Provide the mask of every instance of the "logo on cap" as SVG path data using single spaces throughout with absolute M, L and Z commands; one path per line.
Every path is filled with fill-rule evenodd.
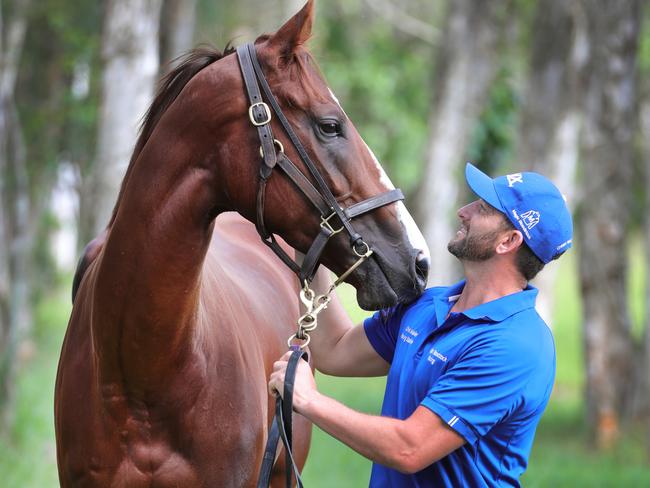
M 513 174 L 510 174 L 506 175 L 508 183 L 508 186 L 511 187 L 516 183 L 523 183 L 523 177 L 522 173 L 517 173 Z
M 538 211 L 530 210 L 521 214 L 521 218 L 529 231 L 539 222 L 540 218 L 540 214 Z

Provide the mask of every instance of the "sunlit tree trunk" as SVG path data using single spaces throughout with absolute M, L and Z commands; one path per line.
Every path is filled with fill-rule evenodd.
M 101 104 L 99 114 L 97 154 L 93 167 L 93 174 L 81 197 L 80 235 L 81 245 L 91 239 L 107 225 L 137 137 L 138 126 L 151 101 L 159 65 L 158 40 L 161 0 L 108 0 L 106 6 L 102 44 L 103 67 Z
M 587 385 L 586 392 L 587 417 L 600 447 L 610 447 L 618 438 L 620 421 L 629 401 L 633 380 L 633 352 L 627 303 L 627 226 L 630 207 L 632 167 L 632 144 L 635 125 L 637 58 L 641 3 L 637 0 L 584 0 L 587 37 L 590 53 L 581 78 L 585 113 L 582 146 L 584 166 L 582 200 L 579 209 L 577 241 L 580 246 L 580 273 L 584 315 L 584 335 Z
M 454 261 L 447 251 L 446 246 L 455 229 L 455 211 L 457 203 L 459 169 L 464 167 L 463 163 L 472 131 L 485 103 L 489 89 L 498 69 L 497 47 L 504 31 L 504 20 L 507 8 L 505 2 L 487 2 L 480 0 L 459 0 L 451 2 L 435 65 L 432 108 L 429 123 L 430 130 L 425 174 L 418 195 L 419 219 L 423 227 L 425 237 L 431 250 L 432 260 L 429 280 L 431 284 L 448 283 L 454 276 Z
M 576 2 L 568 2 L 564 0 L 542 0 L 538 4 L 532 31 L 531 53 L 526 87 L 524 92 L 518 142 L 516 163 L 518 169 L 536 171 L 552 179 L 565 195 L 570 206 L 574 207 L 575 177 L 578 155 L 580 122 L 581 118 L 577 90 L 577 75 L 586 56 L 586 49 L 583 17 Z M 540 289 L 536 307 L 547 323 L 552 324 L 553 310 L 553 294 L 557 272 L 556 265 L 549 265 L 534 282 Z
M 634 412 L 635 418 L 641 425 L 645 426 L 647 452 L 650 452 L 650 281 L 646 279 L 645 294 L 645 323 L 640 352 L 640 357 L 637 362 Z M 640 130 L 639 135 L 642 163 L 644 174 L 644 184 L 645 192 L 644 209 L 650 209 L 650 84 L 642 77 L 643 96 L 639 111 Z M 642 241 L 643 239 L 645 253 L 643 257 L 645 261 L 646 277 L 650 269 L 650 213 L 646 211 L 644 215 Z
M 0 428 L 5 429 L 12 424 L 16 353 L 18 345 L 31 326 L 30 299 L 30 283 L 28 278 L 29 260 L 32 244 L 28 230 L 30 213 L 29 180 L 26 169 L 25 146 L 15 101 L 15 91 L 19 61 L 22 53 L 27 23 L 28 0 L 14 1 L 11 18 L 6 19 L 0 5 L 0 198 L 1 205 L 0 230 L 0 300 L 0 412 Z
M 161 74 L 166 73 L 169 68 L 173 67 L 172 61 L 190 49 L 193 44 L 196 19 L 196 0 L 164 0 L 161 16 L 160 27 L 160 52 Z

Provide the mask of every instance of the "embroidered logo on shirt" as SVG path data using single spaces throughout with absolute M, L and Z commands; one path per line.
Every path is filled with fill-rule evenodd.
M 442 361 L 443 362 L 447 362 L 447 357 L 440 353 L 437 349 L 433 348 L 431 348 L 427 360 L 429 363 L 433 364 L 438 360 Z
M 411 344 L 413 343 L 413 337 L 417 337 L 419 334 L 419 332 L 415 330 L 408 326 L 404 329 L 404 333 L 400 334 L 400 339 L 404 342 Z

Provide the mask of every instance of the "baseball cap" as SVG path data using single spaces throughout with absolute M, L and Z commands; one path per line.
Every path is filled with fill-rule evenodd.
M 466 164 L 465 175 L 467 183 L 474 193 L 489 204 L 506 215 L 516 229 L 521 231 L 525 242 L 539 259 L 546 264 L 571 247 L 573 229 L 572 218 L 564 197 L 554 184 L 544 176 L 533 172 L 514 173 L 492 179 L 470 163 Z

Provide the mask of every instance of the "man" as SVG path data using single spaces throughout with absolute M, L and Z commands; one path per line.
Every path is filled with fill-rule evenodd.
M 552 392 L 555 370 L 555 350 L 551 332 L 534 309 L 537 290 L 527 283 L 548 263 L 571 247 L 572 225 L 570 213 L 560 192 L 549 180 L 535 173 L 518 173 L 492 179 L 468 163 L 465 174 L 468 185 L 480 198 L 457 211 L 461 227 L 448 245 L 449 251 L 461 261 L 466 279 L 449 287 L 429 288 L 416 302 L 377 313 L 355 328 L 338 304 L 329 309 L 320 328 L 312 334 L 311 349 L 315 367 L 326 374 L 342 376 L 388 375 L 381 416 L 366 415 L 355 411 L 318 392 L 308 365 L 299 365 L 294 392 L 293 409 L 373 462 L 370 486 L 447 486 L 452 487 L 519 486 L 519 477 L 525 471 L 536 428 Z M 271 392 L 281 392 L 288 354 L 275 364 L 269 385 Z

